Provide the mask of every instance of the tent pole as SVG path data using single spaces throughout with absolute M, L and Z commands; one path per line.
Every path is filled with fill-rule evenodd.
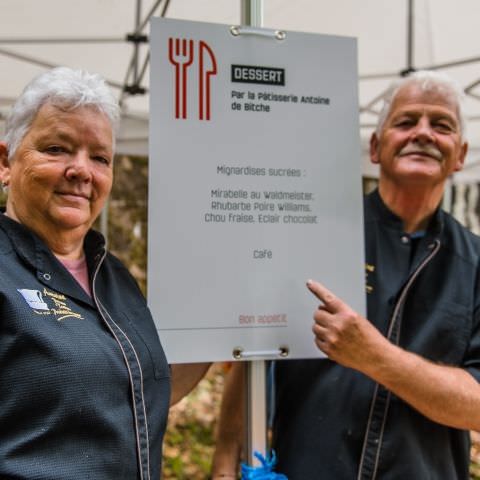
M 406 70 L 408 74 L 414 70 L 414 65 L 413 67 L 414 61 L 413 57 L 414 53 L 413 51 L 414 45 L 414 0 L 408 0 L 408 11 L 407 16 L 408 14 L 407 27 L 407 68 Z
M 139 45 L 136 41 L 134 44 L 134 53 L 133 76 L 133 85 L 138 85 L 138 71 L 139 49 Z M 141 23 L 142 0 L 137 0 L 136 5 L 136 14 L 134 30 L 136 33 L 140 27 Z
M 259 463 L 254 456 L 254 452 L 257 451 L 262 454 L 266 454 L 267 435 L 266 431 L 267 427 L 266 406 L 266 362 L 262 360 L 246 361 L 247 368 L 246 383 L 246 413 L 247 425 L 246 432 L 247 460 L 250 465 L 254 465 Z M 241 21 L 242 25 L 260 27 L 263 25 L 263 0 L 241 0 Z
M 241 21 L 242 25 L 257 27 L 263 27 L 263 0 L 241 0 Z

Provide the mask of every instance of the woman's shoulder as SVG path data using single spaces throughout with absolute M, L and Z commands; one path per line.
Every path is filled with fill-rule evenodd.
M 13 248 L 13 245 L 9 235 L 6 229 L 2 227 L 2 226 L 1 217 L 0 220 L 0 255 L 6 254 L 12 252 Z M 0 214 L 0 217 L 4 216 Z

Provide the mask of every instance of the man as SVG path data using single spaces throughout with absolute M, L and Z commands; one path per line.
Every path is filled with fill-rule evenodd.
M 469 430 L 480 430 L 480 240 L 439 208 L 447 177 L 462 168 L 467 151 L 459 91 L 447 77 L 434 72 L 418 72 L 400 81 L 391 89 L 370 144 L 370 159 L 380 167 L 379 187 L 365 200 L 366 281 L 368 321 L 320 284 L 309 280 L 306 286 L 323 302 L 314 315 L 315 342 L 329 359 L 276 362 L 275 367 L 275 412 L 273 428 L 273 445 L 279 460 L 277 470 L 292 480 L 330 479 L 467 479 L 469 463 Z M 214 475 L 232 472 L 232 455 L 228 456 L 225 449 L 233 449 L 228 427 L 220 426 L 221 441 L 215 460 Z M 233 409 L 232 402 L 222 406 L 225 418 Z M 237 398 L 228 391 L 226 398 Z

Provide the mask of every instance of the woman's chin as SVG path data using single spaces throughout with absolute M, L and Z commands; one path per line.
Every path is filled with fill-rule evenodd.
M 91 212 L 75 208 L 63 208 L 51 216 L 57 228 L 66 230 L 79 229 L 84 228 L 85 232 L 89 229 L 93 222 L 95 218 L 92 218 Z

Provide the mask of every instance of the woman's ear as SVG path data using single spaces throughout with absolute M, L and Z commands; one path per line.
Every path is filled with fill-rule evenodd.
M 0 142 L 0 181 L 2 182 L 2 186 L 7 186 L 10 181 L 10 166 L 8 158 L 8 148 L 6 142 Z

